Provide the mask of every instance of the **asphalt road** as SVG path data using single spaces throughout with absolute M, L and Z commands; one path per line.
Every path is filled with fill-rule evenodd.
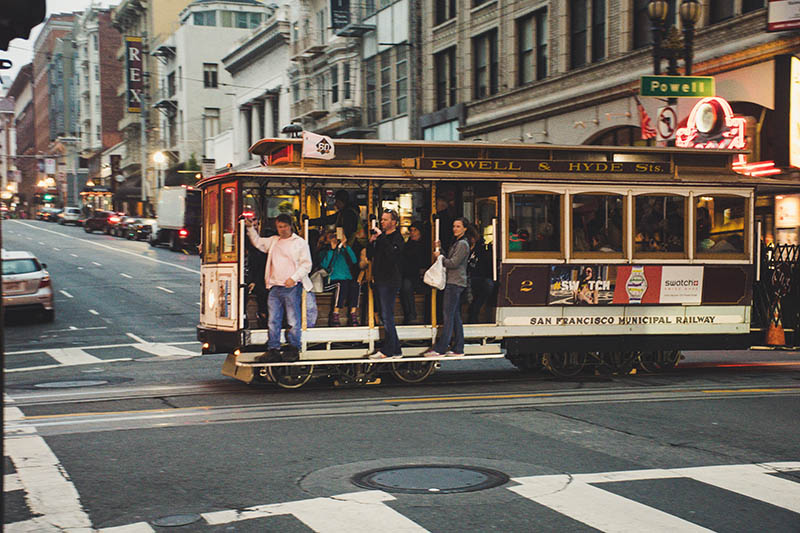
M 222 355 L 201 356 L 193 333 L 197 318 L 199 258 L 73 228 L 34 221 L 3 221 L 3 247 L 30 250 L 49 266 L 57 293 L 55 323 L 42 325 L 32 317 L 9 317 L 5 325 L 4 527 L 6 531 L 98 530 L 121 533 L 156 531 L 418 532 L 507 531 L 800 531 L 800 354 L 793 352 L 692 353 L 672 372 L 621 377 L 587 375 L 567 382 L 518 372 L 504 360 L 449 362 L 426 383 L 413 387 L 390 382 L 358 388 L 340 388 L 325 380 L 297 391 L 246 385 L 219 375 Z M 359 475 L 387 468 L 362 480 Z

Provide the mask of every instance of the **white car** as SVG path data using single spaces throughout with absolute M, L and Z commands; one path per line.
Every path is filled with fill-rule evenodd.
M 40 263 L 34 255 L 25 251 L 10 251 L 2 250 L 2 292 L 3 304 L 9 316 L 27 310 L 34 310 L 42 313 L 46 322 L 53 322 L 55 313 L 53 288 L 50 276 L 46 269 L 46 264 Z
M 81 225 L 81 209 L 77 207 L 65 207 L 63 211 L 58 215 L 58 220 L 59 224 L 64 225 L 68 224 Z

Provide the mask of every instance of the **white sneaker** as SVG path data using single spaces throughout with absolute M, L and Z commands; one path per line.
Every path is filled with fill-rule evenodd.
M 450 350 L 444 355 L 447 357 L 462 357 L 466 354 L 463 353 L 455 352 L 451 350 Z
M 443 355 L 436 351 L 432 348 L 431 348 L 420 354 L 424 357 L 439 357 Z
M 379 350 L 375 352 L 369 355 L 368 358 L 374 360 L 378 360 L 390 358 Z

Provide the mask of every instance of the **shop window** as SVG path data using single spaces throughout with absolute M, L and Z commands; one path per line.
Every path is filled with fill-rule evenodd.
M 696 222 L 695 247 L 697 255 L 712 257 L 722 254 L 734 254 L 741 255 L 745 253 L 745 236 L 744 231 L 747 208 L 747 199 L 742 197 L 720 196 L 703 196 L 695 198 L 695 218 Z
M 508 231 L 507 249 L 510 257 L 519 256 L 523 252 L 527 257 L 532 252 L 541 257 L 558 257 L 562 256 L 561 237 L 561 195 L 552 193 L 540 193 L 527 192 L 510 194 L 508 198 L 508 214 L 507 225 Z
M 603 257 L 622 257 L 624 237 L 624 197 L 617 194 L 576 194 L 571 197 L 572 215 L 572 250 L 576 256 L 594 256 L 601 253 Z
M 667 195 L 643 195 L 635 197 L 634 222 L 634 255 L 638 257 L 686 257 L 685 241 L 686 225 L 686 200 L 683 196 Z

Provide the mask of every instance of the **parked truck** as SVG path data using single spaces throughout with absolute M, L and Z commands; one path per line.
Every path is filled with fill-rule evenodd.
M 157 212 L 157 220 L 153 226 L 149 241 L 151 247 L 166 243 L 173 251 L 184 250 L 195 251 L 200 241 L 201 225 L 201 191 L 187 186 L 168 186 L 161 189 Z

